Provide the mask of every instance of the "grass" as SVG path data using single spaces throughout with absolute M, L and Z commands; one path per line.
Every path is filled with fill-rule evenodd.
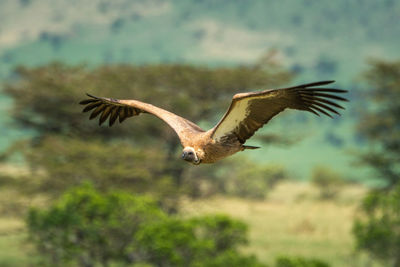
M 253 201 L 234 198 L 217 197 L 204 200 L 183 202 L 183 213 L 189 216 L 214 213 L 223 213 L 242 220 L 249 225 L 249 244 L 244 250 L 249 253 L 255 254 L 263 262 L 272 265 L 276 257 L 285 255 L 318 258 L 328 262 L 333 266 L 380 266 L 369 263 L 367 257 L 354 254 L 354 247 L 351 229 L 357 205 L 365 193 L 365 189 L 359 186 L 345 186 L 335 200 L 323 201 L 318 199 L 318 190 L 306 183 L 299 183 L 289 182 L 278 185 L 276 189 L 271 192 L 267 200 L 263 201 Z M 19 219 L 6 217 L 0 217 L 0 266 L 31 266 L 32 260 L 31 247 L 27 244 L 26 233 L 23 222 Z
M 13 218 L 6 218 L 2 217 L 4 218 L 0 218 L 0 266 L 4 267 L 9 266 L 29 266 L 29 249 L 26 243 L 26 233 L 23 222 L 19 219 Z
M 250 253 L 256 254 L 261 261 L 272 265 L 276 257 L 285 255 L 317 258 L 328 262 L 334 266 L 366 266 L 368 261 L 367 257 L 354 254 L 354 245 L 351 231 L 354 215 L 359 202 L 366 190 L 358 186 L 346 186 L 334 201 L 324 201 L 318 200 L 318 191 L 307 183 L 292 183 L 280 184 L 271 194 L 267 201 L 253 201 L 238 199 L 216 198 L 191 202 L 187 202 L 184 206 L 185 211 L 190 215 L 195 215 L 211 213 L 224 213 L 242 220 L 249 225 L 249 245 L 245 250 Z

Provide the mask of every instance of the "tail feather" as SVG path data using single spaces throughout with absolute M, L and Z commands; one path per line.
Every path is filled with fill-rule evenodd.
M 243 150 L 248 149 L 257 149 L 261 147 L 251 146 L 244 145 L 242 146 Z

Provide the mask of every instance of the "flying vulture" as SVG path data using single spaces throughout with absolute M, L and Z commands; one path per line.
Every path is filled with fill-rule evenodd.
M 93 110 L 90 116 L 90 120 L 100 115 L 99 125 L 109 118 L 109 127 L 119 118 L 120 123 L 129 117 L 136 116 L 142 113 L 148 113 L 156 116 L 168 124 L 177 134 L 183 147 L 182 159 L 196 165 L 203 163 L 212 163 L 243 150 L 259 148 L 243 144 L 260 128 L 276 115 L 287 108 L 307 111 L 319 116 L 320 113 L 332 117 L 330 113 L 339 114 L 336 109 L 343 107 L 333 101 L 348 101 L 336 94 L 348 92 L 344 90 L 320 87 L 335 82 L 333 81 L 322 81 L 286 88 L 235 94 L 228 109 L 222 118 L 214 127 L 207 131 L 202 129 L 194 123 L 173 113 L 153 105 L 136 100 L 123 100 L 94 96 L 87 94 L 90 98 L 79 103 L 86 106 L 82 112 Z

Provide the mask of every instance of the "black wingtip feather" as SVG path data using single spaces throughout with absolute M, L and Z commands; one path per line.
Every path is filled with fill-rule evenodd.
M 87 105 L 82 111 L 84 113 L 89 111 L 97 107 L 102 104 L 100 101 L 94 101 L 94 102 Z
M 86 105 L 82 112 L 87 112 L 93 110 L 89 116 L 89 120 L 92 120 L 100 115 L 99 122 L 99 126 L 109 119 L 108 125 L 111 127 L 119 117 L 119 122 L 121 123 L 127 118 L 138 114 L 144 111 L 135 110 L 129 107 L 114 106 L 114 103 L 118 103 L 118 100 L 115 99 L 99 97 L 86 93 L 86 95 L 91 98 L 80 101 L 79 104 Z
M 303 90 L 318 92 L 320 91 L 321 92 L 326 92 L 341 93 L 345 93 L 349 92 L 347 90 L 332 88 L 304 88 Z
M 319 107 L 329 111 L 336 114 L 340 116 L 340 113 L 335 110 L 334 109 L 329 107 L 329 106 L 323 104 L 317 101 L 313 103 L 315 104 L 314 105 L 320 106 Z
M 97 101 L 94 99 L 86 99 L 81 101 L 80 100 L 79 104 L 84 105 Z
M 305 86 L 306 87 L 312 87 L 320 85 L 324 85 L 333 83 L 336 81 L 334 80 L 324 80 L 326 81 L 322 81 L 310 83 Z
M 317 111 L 322 113 L 325 114 L 325 115 L 331 117 L 329 118 L 333 118 L 332 115 L 331 115 L 325 111 L 321 108 L 320 108 L 315 105 L 311 105 L 311 108 L 317 110 Z
M 315 82 L 299 85 L 292 87 L 286 89 L 294 89 L 305 88 L 319 86 L 333 83 L 336 81 L 332 80 L 327 80 L 325 81 L 321 81 Z
M 349 100 L 347 99 L 336 95 L 323 93 L 317 92 L 313 92 L 313 94 L 311 95 L 315 96 L 324 97 L 333 99 L 342 101 L 349 102 Z
M 86 93 L 86 95 L 92 98 L 98 99 L 99 98 L 88 93 Z
M 329 88 L 319 87 L 319 86 L 331 83 L 335 81 L 321 81 L 319 82 L 311 83 L 301 86 L 291 88 L 291 91 L 297 92 L 299 97 L 302 104 L 298 103 L 299 106 L 297 108 L 309 111 L 315 114 L 316 112 L 319 116 L 319 113 L 323 114 L 332 118 L 332 114 L 341 115 L 336 109 L 344 109 L 344 107 L 336 103 L 336 101 L 348 101 L 347 99 L 336 95 L 349 92 L 346 90 L 333 88 Z
M 315 111 L 309 107 L 305 109 L 305 110 L 314 114 L 318 116 L 319 117 L 321 116 Z

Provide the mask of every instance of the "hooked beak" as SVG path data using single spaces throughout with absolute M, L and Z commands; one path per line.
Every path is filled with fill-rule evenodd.
M 195 155 L 194 154 L 194 158 L 193 160 L 193 155 L 189 155 L 189 153 L 185 151 L 181 154 L 181 157 L 182 159 L 191 163 L 195 165 L 199 165 L 201 162 L 201 160 Z
M 186 156 L 187 158 L 187 152 L 183 152 L 181 156 L 183 158 L 181 159 L 187 160 Z

